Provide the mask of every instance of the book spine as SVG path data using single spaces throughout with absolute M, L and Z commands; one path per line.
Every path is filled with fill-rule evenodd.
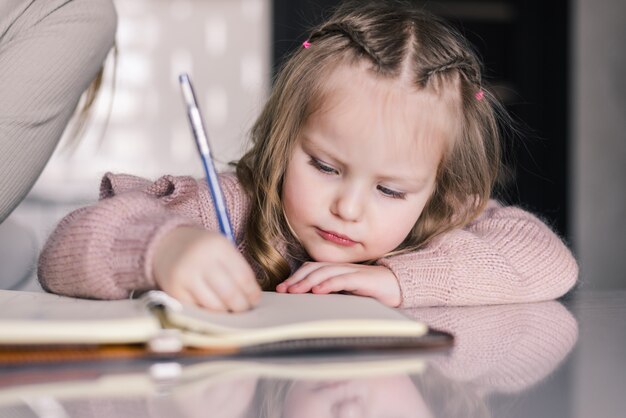
M 165 292 L 156 290 L 152 290 L 142 295 L 141 299 L 149 309 L 157 307 L 164 308 L 167 310 L 176 311 L 182 311 L 183 308 L 181 303 L 174 298 L 166 294 Z
M 172 354 L 181 352 L 184 348 L 180 329 L 168 328 L 166 319 L 168 311 L 182 311 L 182 305 L 179 301 L 161 291 L 150 291 L 141 296 L 141 299 L 149 311 L 157 317 L 162 327 L 161 331 L 147 342 L 147 347 L 151 352 L 161 354 Z

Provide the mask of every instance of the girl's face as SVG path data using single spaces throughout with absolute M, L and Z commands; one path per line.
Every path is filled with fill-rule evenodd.
M 436 175 L 450 129 L 449 111 L 442 101 L 432 93 L 411 89 L 408 81 L 377 78 L 362 67 L 343 65 L 334 71 L 325 85 L 324 102 L 320 109 L 308 118 L 296 143 L 285 173 L 282 192 L 284 212 L 291 228 L 312 259 L 316 261 L 353 263 L 380 258 L 397 247 L 411 231 L 435 187 Z
M 296 417 L 302 418 L 311 417 L 321 418 L 328 417 L 338 418 L 345 417 L 433 417 L 409 376 L 395 376 L 367 379 L 362 379 L 339 381 L 297 382 L 285 398 L 283 417 L 287 418 Z

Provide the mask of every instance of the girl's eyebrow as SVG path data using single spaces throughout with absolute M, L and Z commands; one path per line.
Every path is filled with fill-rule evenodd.
M 396 187 L 401 189 L 401 191 L 408 192 L 416 192 L 423 189 L 427 184 L 429 180 L 426 176 L 418 176 L 417 174 L 413 174 L 404 176 L 404 175 L 399 174 L 397 175 L 385 175 L 377 177 L 377 181 L 387 185 L 392 188 Z
M 379 176 L 378 178 L 380 181 L 394 183 L 398 183 L 401 185 L 413 186 L 418 187 L 423 185 L 428 182 L 428 178 L 420 176 L 412 175 L 387 175 L 383 176 Z
M 345 163 L 332 152 L 321 146 L 313 140 L 307 135 L 302 135 L 302 146 L 307 152 L 308 150 L 318 152 L 324 155 L 325 158 L 328 158 L 341 165 L 345 165 Z

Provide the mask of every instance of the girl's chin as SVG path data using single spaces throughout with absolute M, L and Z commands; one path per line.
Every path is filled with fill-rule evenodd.
M 322 249 L 314 249 L 311 251 L 307 251 L 312 260 L 316 262 L 341 263 L 351 263 L 356 264 L 364 261 L 363 259 L 356 257 L 352 255 L 342 253 L 341 249 L 332 250 Z

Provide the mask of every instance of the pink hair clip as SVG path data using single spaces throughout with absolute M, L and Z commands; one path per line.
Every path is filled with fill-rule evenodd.
M 311 45 L 311 43 L 307 40 L 303 42 L 302 46 L 306 49 L 308 49 Z
M 475 96 L 476 100 L 481 101 L 484 97 L 484 92 L 481 88 L 479 91 L 475 93 Z

